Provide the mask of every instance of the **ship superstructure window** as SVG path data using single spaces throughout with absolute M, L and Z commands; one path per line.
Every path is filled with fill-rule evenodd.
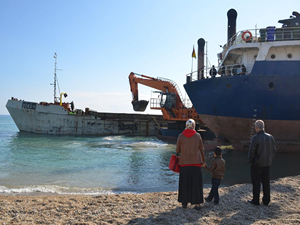
M 232 47 L 232 48 L 228 53 L 223 60 L 222 64 L 219 67 L 218 74 L 222 76 L 246 75 L 250 74 L 254 64 L 259 54 L 259 48 L 255 46 L 250 48 L 249 47 L 245 48 L 240 48 L 238 44 L 237 46 Z M 268 56 L 269 58 L 271 54 L 275 54 L 272 51 Z
M 292 54 L 290 53 L 286 56 L 290 59 L 292 58 Z
M 276 57 L 275 53 L 274 55 L 273 53 L 271 56 L 272 59 L 275 59 Z

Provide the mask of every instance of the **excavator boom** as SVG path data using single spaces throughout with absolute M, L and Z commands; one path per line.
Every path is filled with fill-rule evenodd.
M 181 108 L 184 106 L 182 102 L 178 92 L 175 85 L 173 84 L 169 81 L 151 77 L 145 75 L 141 75 L 131 72 L 129 76 L 129 81 L 133 98 L 132 97 L 132 102 L 134 110 L 137 111 L 143 111 L 147 108 L 148 101 L 143 100 L 139 100 L 138 95 L 138 83 L 162 91 L 160 92 L 175 94 L 173 95 L 177 96 L 176 101 L 176 108 Z
M 144 85 L 158 90 L 162 97 L 159 103 L 153 106 L 151 102 L 151 109 L 157 109 L 162 111 L 165 120 L 181 121 L 185 121 L 190 118 L 192 118 L 198 121 L 200 120 L 198 115 L 196 111 L 193 107 L 189 108 L 185 107 L 182 101 L 180 90 L 174 82 L 170 80 L 163 78 L 155 78 L 144 75 L 138 74 L 131 72 L 129 76 L 129 81 L 132 94 L 132 103 L 134 111 L 145 111 L 149 101 L 143 100 L 139 100 L 138 93 L 138 84 L 142 84 Z M 150 100 L 156 100 L 155 98 Z

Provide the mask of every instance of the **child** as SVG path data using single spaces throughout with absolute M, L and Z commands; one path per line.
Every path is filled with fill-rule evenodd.
M 208 202 L 211 202 L 214 198 L 214 203 L 217 204 L 219 203 L 219 197 L 218 188 L 222 180 L 225 173 L 225 161 L 222 157 L 222 151 L 220 147 L 218 145 L 214 150 L 214 158 L 211 163 L 211 165 L 209 168 L 205 163 L 204 165 L 205 169 L 212 173 L 211 175 L 212 179 L 212 187 L 209 196 L 206 198 L 204 199 Z

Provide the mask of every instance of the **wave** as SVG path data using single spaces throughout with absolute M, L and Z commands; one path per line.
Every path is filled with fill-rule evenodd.
M 31 186 L 9 187 L 4 186 L 0 186 L 0 194 L 9 194 L 7 195 L 16 194 L 24 195 L 45 194 L 49 194 L 68 195 L 103 195 L 132 193 L 133 192 L 123 191 L 119 191 L 100 188 L 92 188 L 70 187 L 66 187 L 55 185 L 31 185 Z

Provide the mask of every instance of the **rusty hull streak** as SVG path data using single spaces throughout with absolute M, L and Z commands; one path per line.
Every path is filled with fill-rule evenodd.
M 226 138 L 230 141 L 232 145 L 235 150 L 248 150 L 250 143 L 251 138 L 255 133 L 254 129 L 254 125 L 255 119 L 251 119 L 230 117 L 215 116 L 207 115 L 200 115 L 200 116 L 207 126 L 218 136 L 222 136 Z M 300 150 L 300 121 L 278 120 L 264 120 L 265 124 L 265 131 L 273 135 L 276 142 L 277 150 L 281 152 L 295 152 Z

